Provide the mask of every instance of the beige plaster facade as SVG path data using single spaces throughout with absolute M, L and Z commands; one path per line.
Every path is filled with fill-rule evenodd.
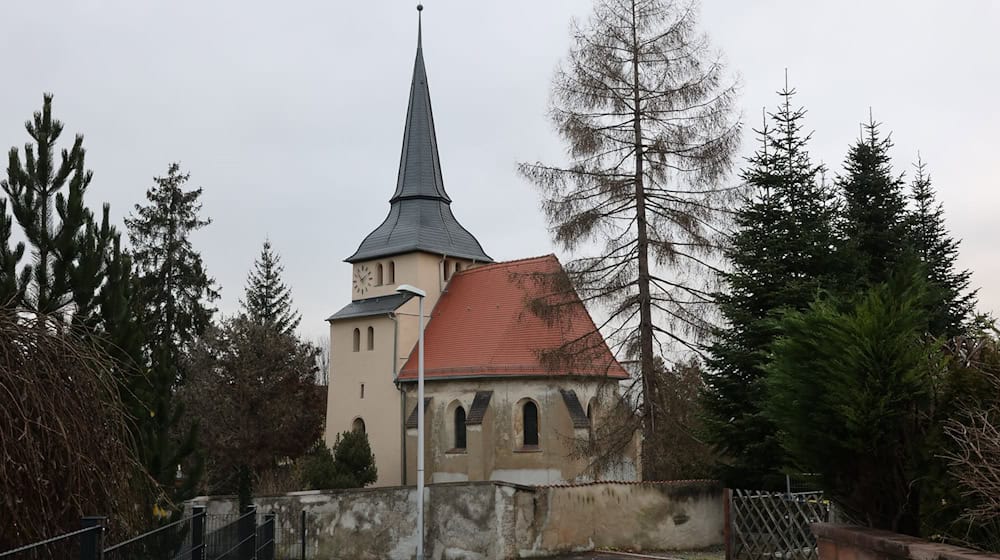
M 330 367 L 325 437 L 327 445 L 333 447 L 338 434 L 362 426 L 368 435 L 378 470 L 377 486 L 391 486 L 405 483 L 403 457 L 403 404 L 400 391 L 395 381 L 400 368 L 406 360 L 417 341 L 419 332 L 418 302 L 415 297 L 391 313 L 330 321 Z M 352 269 L 352 301 L 395 294 L 400 284 L 410 284 L 427 292 L 424 307 L 425 318 L 429 316 L 455 270 L 475 266 L 476 262 L 420 252 L 414 252 L 380 259 L 354 263 Z
M 431 399 L 425 413 L 426 440 L 425 457 L 425 483 L 492 480 L 521 484 L 544 484 L 591 481 L 595 479 L 637 480 L 638 446 L 634 444 L 613 469 L 598 473 L 590 472 L 588 458 L 575 453 L 581 443 L 587 443 L 593 429 L 602 422 L 602 409 L 619 397 L 617 382 L 604 379 L 552 376 L 531 378 L 522 377 L 436 380 L 425 383 L 425 398 Z M 477 392 L 493 391 L 481 422 L 465 426 L 466 445 L 463 450 L 456 447 L 456 411 L 459 407 L 468 416 Z M 532 402 L 537 408 L 537 445 L 524 445 L 524 404 Z M 414 482 L 416 475 L 417 431 L 411 427 L 406 432 L 407 481 Z M 561 391 L 573 391 L 590 423 L 590 428 L 576 427 Z M 405 383 L 407 414 L 411 415 L 416 404 L 416 383 Z

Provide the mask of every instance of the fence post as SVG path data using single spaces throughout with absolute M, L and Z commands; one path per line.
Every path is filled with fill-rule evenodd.
M 733 560 L 732 539 L 733 539 L 732 500 L 732 490 L 729 488 L 724 488 L 723 493 L 724 517 L 724 538 L 725 560 Z
M 203 560 L 205 556 L 205 536 L 206 506 L 192 506 L 191 533 L 191 541 L 190 560 Z
M 275 513 L 270 512 L 265 515 L 262 539 L 263 540 L 262 547 L 263 551 L 261 555 L 261 560 L 274 560 L 275 546 L 275 526 L 276 520 Z
M 240 560 L 254 560 L 256 551 L 256 505 L 248 505 L 239 520 L 238 529 L 238 537 L 240 544 L 238 548 Z
M 301 546 L 301 555 L 300 560 L 306 560 L 307 543 L 306 536 L 306 521 L 307 515 L 306 510 L 303 509 L 301 512 L 300 530 Z
M 103 557 L 103 534 L 106 517 L 102 516 L 86 516 L 81 519 L 81 528 L 98 527 L 98 529 L 89 531 L 81 535 L 81 560 L 101 560 Z

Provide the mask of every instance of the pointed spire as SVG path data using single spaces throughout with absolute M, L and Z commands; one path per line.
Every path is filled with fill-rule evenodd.
M 492 262 L 476 238 L 457 221 L 450 207 L 451 200 L 444 188 L 422 46 L 422 5 L 418 5 L 418 28 L 417 47 L 404 132 L 396 189 L 390 201 L 390 211 L 383 223 L 365 238 L 355 253 L 345 260 L 355 262 L 416 251 L 438 254 L 481 262 Z
M 434 198 L 451 202 L 444 188 L 432 111 L 427 77 L 422 49 L 422 5 L 418 5 L 418 41 L 403 139 L 403 144 L 396 190 L 390 202 L 394 202 L 402 198 Z

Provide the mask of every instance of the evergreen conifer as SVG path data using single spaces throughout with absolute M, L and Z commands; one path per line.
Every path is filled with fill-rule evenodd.
M 281 278 L 283 270 L 280 260 L 280 256 L 273 251 L 269 240 L 265 240 L 261 253 L 248 277 L 244 298 L 240 302 L 244 314 L 254 323 L 273 327 L 283 334 L 293 335 L 301 320 L 301 316 L 292 306 L 291 291 Z
M 723 478 L 731 485 L 755 488 L 775 487 L 782 483 L 783 454 L 773 422 L 763 414 L 764 382 L 768 348 L 776 338 L 775 314 L 786 309 L 805 309 L 818 293 L 833 281 L 828 277 L 835 268 L 831 249 L 835 244 L 833 227 L 836 211 L 833 194 L 821 181 L 823 167 L 812 163 L 807 148 L 811 135 L 801 133 L 805 110 L 791 106 L 795 91 L 786 87 L 778 93 L 782 99 L 777 111 L 768 115 L 775 127 L 769 127 L 767 119 L 758 134 L 762 147 L 751 157 L 741 175 L 748 188 L 748 198 L 735 215 L 735 230 L 726 253 L 731 268 L 722 276 L 728 290 L 716 297 L 727 326 L 716 331 L 716 341 L 710 348 L 704 400 L 707 438 L 724 456 Z

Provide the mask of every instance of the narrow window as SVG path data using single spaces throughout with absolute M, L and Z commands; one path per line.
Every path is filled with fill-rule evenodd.
M 365 433 L 366 431 L 365 423 L 362 418 L 358 417 L 353 421 L 352 430 L 355 432 Z
M 395 284 L 395 266 L 394 261 L 390 261 L 388 265 L 388 279 L 387 284 Z
M 528 401 L 523 406 L 523 446 L 538 446 L 539 442 L 538 431 L 538 411 L 535 402 Z
M 460 406 L 456 408 L 454 418 L 454 432 L 455 436 L 454 443 L 454 448 L 462 450 L 466 449 L 467 445 L 466 432 L 466 413 L 463 407 Z
M 456 262 L 455 267 L 455 271 L 456 273 L 462 270 L 462 265 L 460 262 Z
M 443 270 L 444 280 L 446 281 L 450 279 L 450 264 L 446 259 L 443 264 Z
M 367 330 L 367 350 L 374 350 L 374 330 L 372 326 L 369 326 Z
M 361 336 L 360 329 L 355 328 L 353 332 L 353 352 L 360 352 L 360 346 Z
M 383 266 L 380 262 L 376 266 L 376 286 L 380 286 L 383 285 Z
M 360 385 L 360 398 L 363 399 L 364 399 L 365 393 L 365 385 L 366 384 L 362 383 Z

